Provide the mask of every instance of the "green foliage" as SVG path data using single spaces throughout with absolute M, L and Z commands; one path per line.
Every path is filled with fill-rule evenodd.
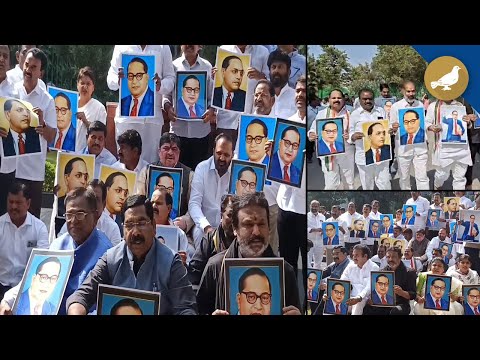
M 53 192 L 54 185 L 55 179 L 55 165 L 48 161 L 46 161 L 45 164 L 45 179 L 43 185 L 43 192 L 49 192 L 49 193 Z

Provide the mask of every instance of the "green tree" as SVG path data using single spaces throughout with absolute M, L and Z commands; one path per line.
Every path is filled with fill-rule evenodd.
M 357 96 L 359 90 L 363 88 L 368 88 L 374 91 L 374 92 L 378 92 L 378 75 L 373 71 L 368 63 L 364 63 L 366 64 L 361 64 L 354 67 L 349 75 L 350 81 L 348 86 L 350 91 L 356 96 Z

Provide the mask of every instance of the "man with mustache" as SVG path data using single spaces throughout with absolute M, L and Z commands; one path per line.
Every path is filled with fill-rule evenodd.
M 13 156 L 34 153 L 38 153 L 41 151 L 39 137 L 34 127 L 30 127 L 31 117 L 30 111 L 21 101 L 10 99 L 4 102 L 4 113 L 6 118 L 10 125 L 7 136 L 2 140 L 3 144 L 4 156 Z
M 324 161 L 320 163 L 325 180 L 325 190 L 338 190 L 343 187 L 352 190 L 354 189 L 354 161 L 351 161 L 355 154 L 355 148 L 349 142 L 345 142 L 345 154 L 341 156 L 333 156 L 323 157 Z M 329 106 L 319 111 L 315 119 L 339 118 L 343 118 L 343 127 L 344 131 L 341 135 L 344 139 L 348 139 L 348 131 L 350 120 L 350 114 L 345 105 L 344 95 L 341 90 L 335 89 L 329 93 Z M 311 126 L 307 134 L 310 142 L 316 143 L 318 139 L 318 135 L 316 132 L 316 121 L 313 121 Z
M 124 241 L 106 252 L 99 260 L 83 283 L 68 299 L 66 308 L 69 315 L 86 315 L 89 308 L 97 303 L 98 284 L 104 284 L 157 292 L 161 292 L 160 315 L 197 315 L 197 309 L 194 292 L 187 276 L 187 271 L 179 255 L 175 254 L 155 237 L 156 229 L 152 204 L 144 195 L 134 195 L 127 198 L 122 209 L 124 218 Z
M 275 102 L 273 112 L 277 117 L 284 118 L 288 118 L 296 113 L 297 109 L 295 99 L 295 89 L 289 86 L 288 82 L 291 72 L 291 59 L 288 54 L 279 49 L 278 49 L 270 53 L 267 63 L 269 70 L 270 79 L 275 89 Z M 306 104 L 305 106 L 305 112 L 306 110 Z
M 23 69 L 26 58 L 29 50 L 37 47 L 37 45 L 20 45 L 18 50 L 15 52 L 17 63 L 14 68 L 7 71 L 6 75 L 11 83 L 15 84 L 15 83 L 23 81 Z M 38 80 L 39 84 L 42 89 L 46 89 L 46 86 L 43 80 L 40 77 Z M 43 77 L 44 73 L 40 76 Z
M 27 262 L 30 253 L 33 248 L 48 248 L 49 244 L 47 230 L 45 224 L 28 212 L 31 197 L 30 190 L 25 184 L 18 182 L 13 182 L 7 190 L 7 213 L 0 217 L 0 259 L 0 299 L 11 286 L 15 286 L 21 281 Z
M 107 133 L 106 125 L 99 121 L 96 121 L 89 124 L 87 131 L 87 146 L 80 152 L 83 154 L 95 154 L 95 164 L 94 179 L 98 179 L 100 175 L 100 169 L 102 164 L 107 165 L 112 165 L 118 161 L 113 154 L 105 147 L 105 141 Z
M 228 249 L 217 254 L 209 260 L 203 273 L 197 296 L 197 301 L 200 314 L 228 315 L 225 302 L 225 279 L 222 265 L 224 258 L 250 258 L 275 257 L 268 240 L 269 233 L 268 204 L 263 194 L 258 192 L 253 194 L 246 194 L 239 197 L 235 196 L 232 205 L 233 209 L 232 218 L 234 233 L 236 237 Z M 283 310 L 283 315 L 300 315 L 300 302 L 294 269 L 289 263 L 285 262 L 285 306 Z
M 138 175 L 142 169 L 147 168 L 145 167 L 149 164 L 141 158 L 142 150 L 142 139 L 139 133 L 136 130 L 131 129 L 127 130 L 117 138 L 117 142 L 119 146 L 118 154 L 119 160 L 111 166 L 118 169 L 133 171 Z

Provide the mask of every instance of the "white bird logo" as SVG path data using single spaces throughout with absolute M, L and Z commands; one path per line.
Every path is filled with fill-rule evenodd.
M 448 73 L 443 76 L 438 80 L 436 81 L 432 81 L 431 84 L 432 89 L 434 89 L 439 86 L 443 86 L 442 90 L 444 91 L 451 90 L 450 86 L 455 84 L 458 82 L 459 78 L 459 73 L 460 67 L 458 66 L 454 66 L 451 72 Z

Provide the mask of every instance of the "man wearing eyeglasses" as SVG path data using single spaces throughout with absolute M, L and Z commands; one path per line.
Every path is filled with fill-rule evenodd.
M 480 315 L 480 311 L 479 307 L 480 301 L 480 292 L 479 288 L 478 288 L 473 287 L 468 289 L 466 299 L 466 304 L 464 305 L 465 309 L 465 315 Z
M 335 282 L 332 287 L 331 295 L 326 302 L 326 307 L 325 311 L 329 314 L 339 314 L 347 315 L 348 307 L 344 302 L 345 294 L 345 286 L 339 282 Z
M 446 310 L 449 308 L 448 300 L 443 299 L 446 289 L 446 281 L 442 278 L 435 278 L 432 282 L 430 288 L 430 293 L 426 295 L 426 307 L 431 309 Z
M 48 257 L 37 266 L 35 273 L 32 278 L 30 287 L 21 294 L 19 300 L 16 311 L 16 315 L 56 315 L 56 310 L 57 306 L 47 300 L 54 290 L 56 286 L 61 270 L 61 263 L 57 257 Z
M 157 190 L 161 190 L 163 189 L 167 191 L 173 197 L 175 190 L 175 185 L 173 177 L 168 173 L 164 172 L 160 174 L 159 174 L 156 180 L 156 184 L 155 189 Z M 170 214 L 170 218 L 172 219 L 176 219 L 177 217 L 178 211 L 172 207 Z
M 271 311 L 272 292 L 270 280 L 263 270 L 260 268 L 250 268 L 240 276 L 238 286 L 238 292 L 236 295 L 237 306 L 239 310 L 237 315 L 270 315 Z
M 248 166 L 241 169 L 238 174 L 235 190 L 235 194 L 240 196 L 244 194 L 253 193 L 256 191 L 257 180 L 257 176 L 253 168 Z
M 128 65 L 127 74 L 128 87 L 131 93 L 121 99 L 121 116 L 139 117 L 140 116 L 154 116 L 154 94 L 148 85 L 150 78 L 148 71 L 148 66 L 144 59 L 140 57 L 134 57 Z
M 288 126 L 282 131 L 278 149 L 272 156 L 270 175 L 272 177 L 287 183 L 292 183 L 298 186 L 300 181 L 300 170 L 294 163 L 298 153 L 300 144 L 300 133 L 296 126 Z
M 193 315 L 197 314 L 195 295 L 187 276 L 187 271 L 179 255 L 174 253 L 156 238 L 156 228 L 152 203 L 143 195 L 133 195 L 128 198 L 123 206 L 124 226 L 124 241 L 106 252 L 80 286 L 68 299 L 66 307 L 69 315 L 86 315 L 89 308 L 96 304 L 99 284 L 104 284 L 157 292 L 161 291 L 160 315 Z
M 177 100 L 177 116 L 183 118 L 199 119 L 204 115 L 205 109 L 202 105 L 198 103 L 199 97 L 201 91 L 201 87 L 200 80 L 194 75 L 189 75 L 183 80 L 182 97 Z
M 319 150 L 320 154 L 325 155 L 329 155 L 337 153 L 344 153 L 344 146 L 342 142 L 338 141 L 337 142 L 338 128 L 337 124 L 333 121 L 326 121 L 322 126 L 322 139 L 318 142 L 319 146 Z
M 265 123 L 261 120 L 257 118 L 252 120 L 247 127 L 246 132 L 246 152 L 248 157 L 248 161 L 259 163 L 264 163 L 262 164 L 268 165 L 270 157 L 265 150 L 265 145 L 268 140 L 268 129 Z
M 76 130 L 71 121 L 72 115 L 71 106 L 71 102 L 68 96 L 64 92 L 60 92 L 54 97 L 55 106 L 57 117 L 57 126 L 58 130 L 53 142 L 49 144 L 49 147 L 54 147 L 57 149 L 61 149 L 71 151 L 75 151 L 76 134 Z

